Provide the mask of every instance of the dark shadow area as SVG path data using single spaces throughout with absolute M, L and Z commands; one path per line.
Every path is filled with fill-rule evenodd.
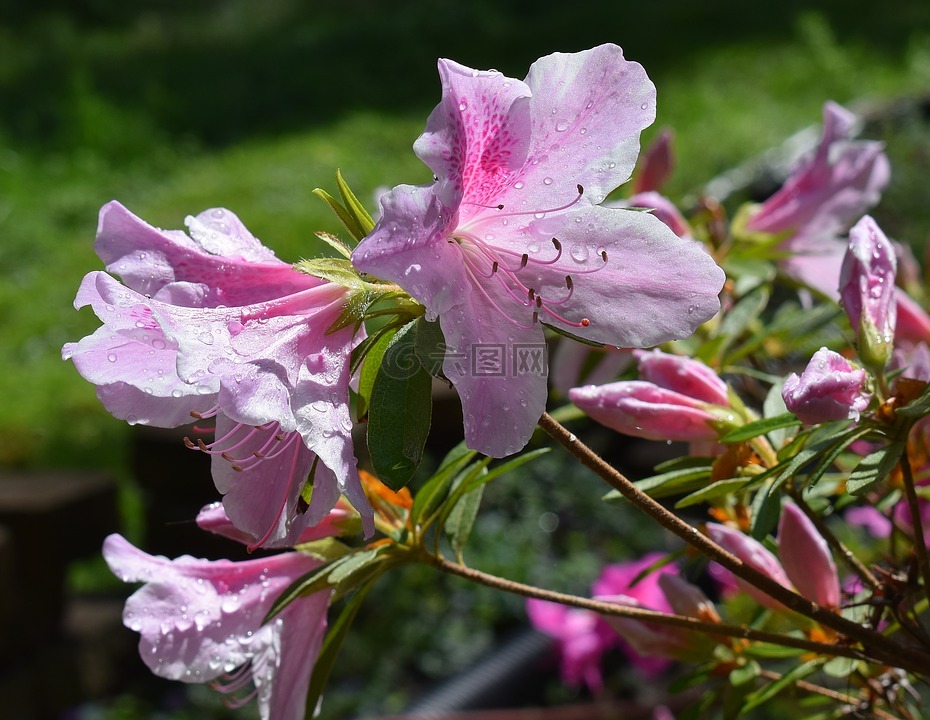
M 573 51 L 622 38 L 627 56 L 645 64 L 654 76 L 689 64 L 689 59 L 724 42 L 764 43 L 792 36 L 801 13 L 820 12 L 842 42 L 863 42 L 893 54 L 903 52 L 901 40 L 917 29 L 930 27 L 930 6 L 921 0 L 897 2 L 893 13 L 875 3 L 830 1 L 812 4 L 798 0 L 753 6 L 734 0 L 710 4 L 678 0 L 638 3 L 597 0 L 574 6 L 561 1 L 494 1 L 346 0 L 336 3 L 307 3 L 296 0 L 271 0 L 259 4 L 243 2 L 154 2 L 119 3 L 106 0 L 21 2 L 6 0 L 0 5 L 0 40 L 7 49 L 0 63 L 0 102 L 4 108 L 1 129 L 16 144 L 67 143 L 74 99 L 90 92 L 105 102 L 132 114 L 161 134 L 218 147 L 242 138 L 332 122 L 338 115 L 361 108 L 395 112 L 420 112 L 435 102 L 439 93 L 432 59 L 445 56 L 478 67 L 495 62 L 500 70 L 521 77 L 532 60 L 555 49 Z

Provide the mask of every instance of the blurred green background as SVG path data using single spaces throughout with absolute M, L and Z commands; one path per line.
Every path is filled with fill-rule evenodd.
M 185 216 L 213 206 L 227 206 L 285 260 L 317 253 L 313 232 L 340 228 L 311 189 L 332 186 L 337 167 L 364 200 L 380 186 L 428 181 L 430 175 L 409 149 L 440 93 L 434 64 L 439 56 L 521 77 L 536 57 L 612 41 L 645 66 L 658 88 L 658 120 L 645 139 L 664 126 L 675 128 L 678 165 L 667 192 L 674 200 L 693 193 L 707 180 L 819 120 L 823 101 L 882 103 L 930 93 L 930 4 L 923 0 L 876 3 L 854 0 L 747 5 L 739 0 L 567 3 L 563 1 L 349 0 L 331 4 L 298 0 L 226 1 L 1 0 L 0 5 L 0 392 L 0 468 L 105 468 L 119 476 L 129 533 L 139 533 L 139 499 L 128 470 L 128 428 L 108 416 L 70 364 L 60 361 L 60 347 L 97 327 L 90 311 L 76 313 L 70 305 L 83 273 L 101 267 L 92 250 L 98 208 L 113 197 L 156 226 L 180 228 Z M 583 593 L 603 560 L 631 558 L 648 546 L 636 520 L 599 510 L 599 485 L 583 476 L 569 490 L 553 480 L 566 469 L 556 462 L 507 481 L 490 495 L 470 558 L 475 566 Z M 346 660 L 355 674 L 332 702 L 332 717 L 397 710 L 409 699 L 399 675 L 412 672 L 425 681 L 454 672 L 494 643 L 495 628 L 520 613 L 521 602 L 476 591 L 451 606 L 430 580 L 411 575 L 405 583 L 385 583 L 377 597 L 382 631 L 351 638 Z M 890 233 L 919 248 L 930 231 L 925 186 L 930 160 L 926 121 L 919 105 L 879 123 L 892 157 L 894 179 L 879 217 Z M 150 709 L 148 702 L 124 697 L 109 712 L 137 718 Z M 95 587 L 101 574 L 88 568 L 74 572 L 74 588 Z M 560 512 L 558 530 L 540 533 L 542 513 Z M 480 628 L 456 618 L 462 613 L 488 621 Z M 587 512 L 603 517 L 590 538 Z M 569 567 L 556 561 L 570 551 L 580 559 Z

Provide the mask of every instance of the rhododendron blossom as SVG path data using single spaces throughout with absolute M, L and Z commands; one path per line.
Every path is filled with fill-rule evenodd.
M 189 445 L 212 455 L 214 481 L 224 496 L 226 512 L 238 528 L 257 538 L 256 545 L 288 545 L 308 526 L 323 520 L 343 492 L 360 512 L 369 533 L 373 528 L 370 508 L 359 483 L 350 434 L 352 426 L 348 407 L 349 355 L 358 338 L 352 328 L 326 333 L 345 305 L 346 289 L 297 272 L 260 244 L 230 211 L 211 209 L 187 221 L 192 235 L 152 228 L 115 202 L 101 209 L 96 249 L 110 272 L 119 273 L 125 286 L 104 272 L 90 272 L 84 279 L 74 304 L 79 308 L 89 304 L 104 324 L 95 333 L 62 349 L 85 378 L 98 386 L 98 395 L 111 414 L 129 422 L 171 427 L 188 423 L 193 418 L 215 418 L 215 441 L 189 441 Z M 310 472 L 314 488 L 308 507 L 302 504 L 301 493 Z
M 837 299 L 840 268 L 846 247 L 839 236 L 867 210 L 877 203 L 890 178 L 890 167 L 881 142 L 850 140 L 856 116 L 837 104 L 828 101 L 823 107 L 823 130 L 821 142 L 813 154 L 800 161 L 781 189 L 763 203 L 747 224 L 747 230 L 788 235 L 778 248 L 787 254 L 780 264 L 787 274 L 829 297 Z
M 511 455 L 525 445 L 546 405 L 546 364 L 524 362 L 530 352 L 544 352 L 543 322 L 591 340 L 623 347 L 643 347 L 686 336 L 716 312 L 724 275 L 698 243 L 678 238 L 662 222 L 647 213 L 600 207 L 607 194 L 630 177 L 638 153 L 639 133 L 655 119 L 655 89 L 640 65 L 625 60 L 619 46 L 605 45 L 581 53 L 549 55 L 535 62 L 523 83 L 494 71 L 476 71 L 445 59 L 438 63 L 444 94 L 413 149 L 433 171 L 437 181 L 427 186 L 400 185 L 382 199 L 381 220 L 354 252 L 352 261 L 360 270 L 396 282 L 426 307 L 427 319 L 439 319 L 448 349 L 442 369 L 462 397 L 467 445 L 491 456 Z
M 305 715 L 305 702 L 310 676 L 324 638 L 330 593 L 326 590 L 297 598 L 266 626 L 262 622 L 279 594 L 295 580 L 318 566 L 321 561 L 293 552 L 242 562 L 200 560 L 186 556 L 172 560 L 143 553 L 119 535 L 110 535 L 104 543 L 103 554 L 112 571 L 123 581 L 146 583 L 127 600 L 122 618 L 126 626 L 141 635 L 139 645 L 140 657 L 157 676 L 189 683 L 211 682 L 215 688 L 230 695 L 238 705 L 256 693 L 262 720 L 301 720 Z M 255 691 L 247 692 L 251 681 Z

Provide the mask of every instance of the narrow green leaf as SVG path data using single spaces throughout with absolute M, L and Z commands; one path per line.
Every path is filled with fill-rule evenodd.
M 429 516 L 444 497 L 453 480 L 459 473 L 476 455 L 475 451 L 467 449 L 463 441 L 447 454 L 436 473 L 428 479 L 416 494 L 411 512 L 411 522 L 415 525 L 420 523 L 422 518 Z
M 744 488 L 751 478 L 731 478 L 717 481 L 710 485 L 688 495 L 675 504 L 675 509 L 681 509 L 725 495 Z
M 872 487 L 885 479 L 894 467 L 905 448 L 905 443 L 898 441 L 886 445 L 875 452 L 865 457 L 850 474 L 846 486 L 847 491 L 852 495 L 858 496 L 868 492 Z
M 500 464 L 492 468 L 485 474 L 479 477 L 468 486 L 467 490 L 472 490 L 476 488 L 487 484 L 498 477 L 550 452 L 552 448 L 544 447 L 525 452 L 515 458 Z
M 396 333 L 384 354 L 380 369 L 374 381 L 369 401 L 368 444 L 372 465 L 378 478 L 394 491 L 399 490 L 409 482 L 422 459 L 425 443 L 430 429 L 432 405 L 430 376 L 416 358 L 415 350 L 416 326 L 412 322 Z
M 783 384 L 783 380 L 780 378 L 772 384 L 763 404 L 763 415 L 767 418 L 772 418 L 785 415 L 788 411 L 782 396 Z M 787 426 L 768 431 L 766 434 L 776 450 L 784 445 L 789 436 L 788 428 L 794 426 Z
M 687 468 L 691 469 L 701 467 L 710 468 L 715 460 L 713 457 L 684 455 L 686 456 L 674 458 L 663 462 L 655 466 L 656 473 L 663 473 Z
M 776 430 L 800 425 L 800 422 L 793 413 L 785 413 L 772 417 L 768 417 L 748 423 L 728 433 L 721 438 L 720 442 L 727 444 L 747 441 L 760 435 L 766 434 Z
M 638 489 L 648 494 L 655 499 L 692 492 L 705 486 L 711 475 L 711 469 L 709 465 L 704 467 L 683 468 L 647 478 L 634 483 Z M 626 498 L 616 490 L 612 490 L 603 496 L 603 500 L 609 503 L 626 502 Z
M 760 675 L 761 669 L 758 663 L 753 660 L 732 670 L 729 674 L 729 679 L 732 685 L 737 686 L 742 686 L 756 679 Z
M 342 224 L 352 237 L 359 241 L 368 233 L 363 233 L 357 221 L 345 207 L 344 207 L 326 191 L 320 188 L 315 188 L 313 193 L 322 199 L 334 212 Z
M 761 540 L 773 530 L 777 525 L 781 510 L 781 497 L 778 491 L 780 484 L 777 480 L 771 480 L 756 492 L 751 505 L 751 512 L 750 533 L 753 538 Z
M 930 383 L 916 399 L 915 399 L 903 407 L 896 410 L 894 414 L 909 417 L 918 417 L 930 414 Z
M 383 357 L 396 333 L 396 329 L 390 328 L 376 335 L 376 339 L 368 348 L 364 363 L 359 377 L 358 390 L 357 416 L 360 422 L 367 414 L 372 390 L 380 369 Z
M 292 602 L 303 595 L 319 590 L 329 585 L 328 578 L 330 572 L 341 563 L 346 561 L 349 555 L 345 555 L 322 565 L 298 578 L 279 595 L 269 610 L 263 622 L 267 622 Z
M 457 558 L 461 559 L 464 548 L 471 533 L 481 501 L 485 485 L 479 485 L 474 489 L 465 493 L 450 512 L 444 528 Z
M 815 672 L 822 663 L 823 659 L 814 659 L 795 667 L 780 678 L 748 696 L 747 700 L 742 709 L 743 713 L 747 713 L 763 704 L 779 693 L 791 686 L 797 681 Z
M 808 651 L 802 649 L 766 643 L 755 643 L 743 649 L 743 654 L 764 659 L 779 659 L 783 658 L 796 657 L 803 654 Z
M 336 659 L 347 636 L 350 628 L 376 578 L 372 578 L 358 589 L 345 605 L 335 622 L 330 625 L 318 656 L 314 664 L 307 695 L 305 709 L 305 720 L 311 720 L 315 717 L 322 694 L 327 684 Z
M 314 258 L 301 260 L 294 265 L 295 269 L 305 274 L 324 279 L 342 286 L 357 290 L 366 290 L 370 288 L 371 284 L 362 279 L 349 260 L 345 258 Z
M 859 426 L 851 428 L 837 439 L 834 445 L 821 455 L 821 457 L 814 469 L 809 473 L 807 478 L 808 488 L 812 488 L 822 478 L 837 459 L 848 447 L 856 441 L 863 438 L 872 432 L 872 428 Z
M 753 321 L 757 319 L 767 304 L 770 296 L 770 291 L 766 285 L 759 285 L 748 294 L 741 298 L 731 310 L 725 314 L 717 335 L 727 339 L 720 348 L 724 349 L 741 336 Z
M 347 184 L 342 175 L 341 170 L 337 170 L 336 176 L 337 186 L 344 203 L 347 213 L 352 217 L 359 229 L 360 235 L 354 237 L 359 242 L 373 230 L 374 226 L 374 222 L 370 215 Z
M 330 233 L 321 231 L 315 233 L 317 238 L 329 245 L 345 258 L 350 258 L 351 254 L 351 249 L 340 238 Z

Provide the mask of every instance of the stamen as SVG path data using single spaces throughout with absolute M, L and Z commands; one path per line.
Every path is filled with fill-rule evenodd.
M 498 269 L 499 269 L 499 265 L 498 261 L 494 261 L 492 264 L 492 275 L 496 273 L 497 273 Z
M 521 257 L 520 269 L 522 269 L 526 267 L 528 262 L 529 257 L 528 254 L 524 253 Z
M 528 215 L 534 215 L 539 216 L 550 213 L 559 212 L 567 209 L 578 203 L 582 197 L 585 189 L 580 184 L 576 186 L 579 194 L 571 201 L 561 206 L 545 209 L 526 211 L 516 211 L 492 214 L 485 217 L 478 217 L 473 220 L 473 227 L 480 224 L 485 221 L 496 220 L 505 217 L 516 217 Z M 461 203 L 464 205 L 471 205 L 490 209 L 494 209 L 493 207 L 482 205 L 475 203 Z M 504 210 L 504 205 L 498 205 L 497 210 Z
M 606 263 L 608 262 L 608 255 L 606 249 L 605 249 L 601 251 L 601 256 L 605 264 Z
M 567 288 L 570 290 L 573 290 L 573 281 L 570 275 L 567 275 L 565 279 Z
M 289 474 L 287 487 L 285 491 L 282 495 L 281 501 L 276 514 L 271 524 L 262 538 L 247 547 L 249 553 L 262 546 L 271 536 L 277 527 L 279 523 L 290 496 L 295 477 L 298 459 L 300 454 L 300 443 L 287 442 L 287 445 L 294 445 L 294 452 Z M 295 431 L 291 437 L 300 437 Z

